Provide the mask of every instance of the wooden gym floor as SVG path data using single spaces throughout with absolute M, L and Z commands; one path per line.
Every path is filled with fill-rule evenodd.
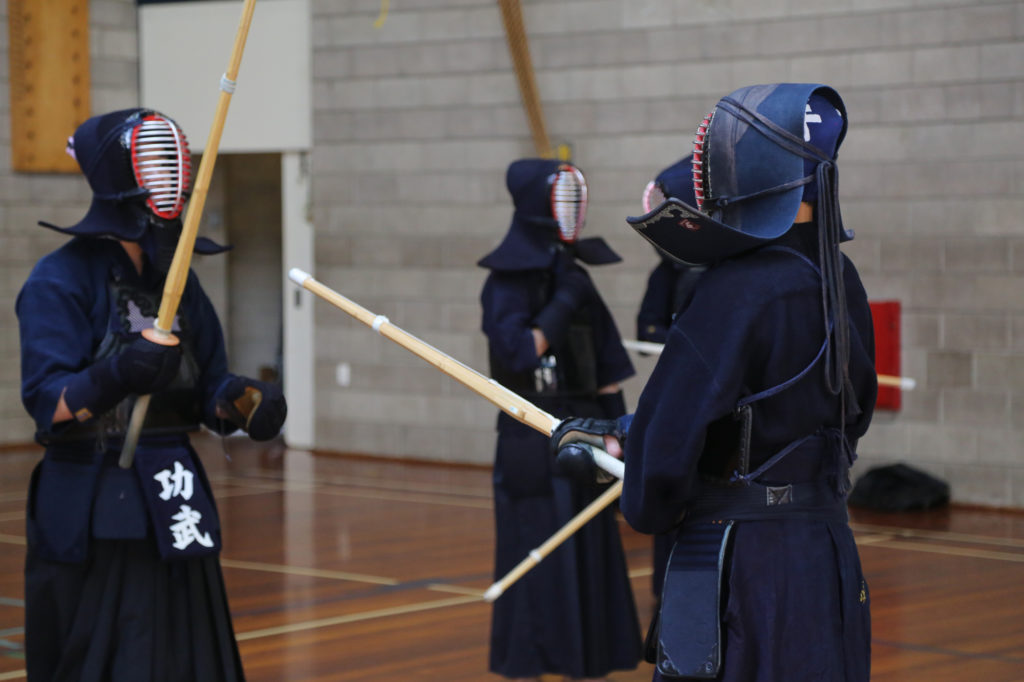
M 492 581 L 493 534 L 489 469 L 340 457 L 202 436 L 196 440 L 213 482 L 224 527 L 223 567 L 243 661 L 249 682 L 380 680 L 499 680 L 486 672 L 490 608 L 479 596 Z M 872 596 L 874 682 L 1021 682 L 1024 678 L 1024 513 L 956 508 L 934 512 L 883 515 L 854 512 L 852 518 Z M 24 508 L 28 477 L 41 451 L 34 448 L 0 453 L 0 681 L 25 679 L 22 649 Z M 622 530 L 639 610 L 645 626 L 652 610 L 650 538 L 631 531 L 623 521 Z M 650 666 L 644 663 L 637 671 L 612 674 L 612 682 L 650 680 Z

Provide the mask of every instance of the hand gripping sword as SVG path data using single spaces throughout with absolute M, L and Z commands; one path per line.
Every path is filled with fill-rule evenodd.
M 297 268 L 292 268 L 288 277 L 296 284 L 334 305 L 382 335 L 418 356 L 480 395 L 517 420 L 547 435 L 551 434 L 561 421 L 490 378 L 467 366 L 393 324 L 385 316 L 375 314 L 314 279 L 311 275 Z M 619 479 L 540 546 L 530 551 L 528 556 L 484 593 L 484 599 L 492 603 L 510 586 L 622 494 L 624 466 L 622 462 L 596 447 L 591 447 L 597 465 Z
M 173 322 L 187 280 L 199 222 L 204 206 L 231 97 L 235 89 L 237 75 L 253 15 L 255 0 L 245 0 L 240 21 L 228 67 L 220 81 L 220 94 L 214 118 L 200 164 L 181 233 L 165 282 L 160 308 L 153 328 L 142 333 L 148 340 L 166 345 L 172 345 L 177 342 L 171 333 Z M 131 468 L 135 451 L 149 405 L 150 395 L 141 395 L 135 402 L 118 462 L 121 469 Z

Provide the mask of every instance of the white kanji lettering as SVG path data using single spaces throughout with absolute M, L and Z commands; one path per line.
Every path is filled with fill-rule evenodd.
M 811 138 L 808 123 L 821 123 L 822 119 L 820 115 L 812 112 L 810 104 L 809 103 L 805 105 L 804 127 L 804 140 L 809 142 Z
M 179 496 L 189 501 L 193 494 L 193 473 L 183 467 L 179 461 L 174 461 L 174 472 L 167 469 L 160 471 L 152 477 L 161 484 L 162 489 L 158 496 L 166 501 Z
M 179 521 L 169 528 L 174 537 L 173 547 L 179 550 L 183 550 L 196 541 L 203 546 L 211 548 L 214 544 L 208 533 L 200 533 L 198 525 L 202 518 L 202 514 L 187 505 L 181 505 L 179 513 L 172 516 L 172 520 Z

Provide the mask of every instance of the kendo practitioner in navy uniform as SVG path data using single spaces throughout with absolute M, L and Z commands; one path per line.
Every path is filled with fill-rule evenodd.
M 659 626 L 650 646 L 656 665 L 655 679 L 714 679 L 732 682 L 868 682 L 870 664 L 869 593 L 847 518 L 846 495 L 857 441 L 868 429 L 877 391 L 871 318 L 867 298 L 854 265 L 841 253 L 839 243 L 853 235 L 843 227 L 838 205 L 836 155 L 846 130 L 846 110 L 837 92 L 824 85 L 793 83 L 744 87 L 721 99 L 698 130 L 694 153 L 694 206 L 672 197 L 644 216 L 627 219 L 639 233 L 680 261 L 710 264 L 668 334 L 665 348 L 632 417 L 614 421 L 566 420 L 551 437 L 560 458 L 587 458 L 585 439 L 593 439 L 625 457 L 625 477 L 621 508 L 630 525 L 643 532 L 678 531 L 664 581 Z
M 656 246 L 660 261 L 650 274 L 637 316 L 637 338 L 641 341 L 664 344 L 676 315 L 688 301 L 699 278 L 707 266 L 686 264 L 673 258 Z M 686 203 L 694 205 L 692 154 L 662 170 L 643 190 L 642 204 L 645 214 L 659 206 L 669 197 L 675 197 Z M 673 537 L 671 533 L 655 535 L 653 542 L 653 567 L 651 581 L 652 590 L 656 598 L 660 596 L 665 567 L 672 547 Z
M 549 159 L 521 159 L 509 165 L 506 181 L 515 208 L 510 228 L 500 245 L 478 263 L 491 271 L 482 290 L 482 328 L 488 339 L 492 378 L 556 416 L 578 414 L 613 419 L 626 412 L 619 382 L 635 374 L 612 317 L 580 262 L 595 266 L 621 260 L 601 238 L 579 239 L 587 208 L 587 186 L 583 174 L 573 165 Z M 641 658 L 639 624 L 614 511 L 609 509 L 599 515 L 515 584 L 494 603 L 489 670 L 509 678 L 536 678 L 546 672 L 570 678 L 601 678 L 610 671 L 635 668 Z M 495 577 L 499 579 L 604 490 L 590 472 L 554 471 L 544 435 L 502 413 L 498 417 L 494 485 L 496 533 Z
M 674 259 L 656 246 L 660 261 L 650 274 L 637 317 L 637 339 L 643 341 L 664 344 L 675 316 L 689 298 L 700 274 L 705 270 L 705 266 L 686 264 Z M 659 206 L 669 197 L 675 197 L 692 205 L 694 201 L 692 178 L 692 154 L 661 171 L 645 188 L 642 199 L 644 214 Z
M 286 402 L 278 387 L 229 373 L 222 332 L 216 313 L 194 273 L 189 273 L 174 323 L 172 346 L 145 337 L 158 313 L 164 279 L 182 228 L 181 215 L 192 179 L 191 160 L 185 136 L 175 122 L 157 111 L 135 108 L 96 116 L 81 124 L 67 144 L 95 194 L 85 218 L 68 229 L 40 223 L 73 236 L 70 241 L 38 261 L 15 301 L 20 328 L 23 403 L 37 425 L 37 439 L 46 450 L 31 479 L 27 513 L 25 664 L 30 682 L 226 682 L 244 680 L 219 563 L 220 527 L 210 485 L 187 435 L 202 423 L 223 434 L 242 426 L 253 439 L 266 440 L 278 435 L 286 415 Z M 152 395 L 131 468 L 121 469 L 117 462 L 135 396 Z M 225 249 L 202 237 L 194 246 L 198 253 L 217 253 Z

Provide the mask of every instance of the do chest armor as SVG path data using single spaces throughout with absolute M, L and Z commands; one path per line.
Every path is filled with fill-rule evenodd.
M 587 305 L 580 308 L 573 313 L 565 340 L 559 347 L 551 347 L 540 357 L 538 366 L 532 370 L 516 372 L 508 368 L 492 348 L 490 355 L 491 377 L 514 392 L 529 397 L 591 398 L 597 395 L 597 369 L 591 306 Z M 552 278 L 550 273 L 545 272 L 537 281 L 530 294 L 531 314 L 536 314 L 551 298 Z
M 172 330 L 181 340 L 182 357 L 177 375 L 168 387 L 152 395 L 142 431 L 143 436 L 179 433 L 198 430 L 202 417 L 202 396 L 198 395 L 200 371 L 192 341 L 192 331 L 186 317 L 180 311 L 175 319 Z M 110 311 L 106 333 L 94 352 L 93 362 L 119 354 L 147 328 L 152 327 L 159 309 L 161 292 L 147 290 L 126 281 L 119 271 L 115 270 L 108 284 Z M 97 439 L 102 450 L 109 441 L 121 439 L 125 434 L 137 396 L 130 395 L 112 409 L 101 415 L 92 423 L 83 424 L 75 423 L 59 434 L 50 436 L 48 442 L 78 441 Z
M 181 339 L 182 357 L 177 376 L 168 387 L 152 396 L 143 429 L 143 434 L 173 433 L 197 429 L 201 420 L 201 398 L 197 394 L 200 373 L 192 342 L 192 331 L 188 321 L 179 310 L 172 331 Z M 135 287 L 115 276 L 110 283 L 110 294 L 112 306 L 111 324 L 96 353 L 96 360 L 119 353 L 145 329 L 152 327 L 159 310 L 161 296 L 159 291 L 150 291 Z M 121 437 L 126 431 L 136 396 L 129 396 L 102 418 L 107 433 Z

